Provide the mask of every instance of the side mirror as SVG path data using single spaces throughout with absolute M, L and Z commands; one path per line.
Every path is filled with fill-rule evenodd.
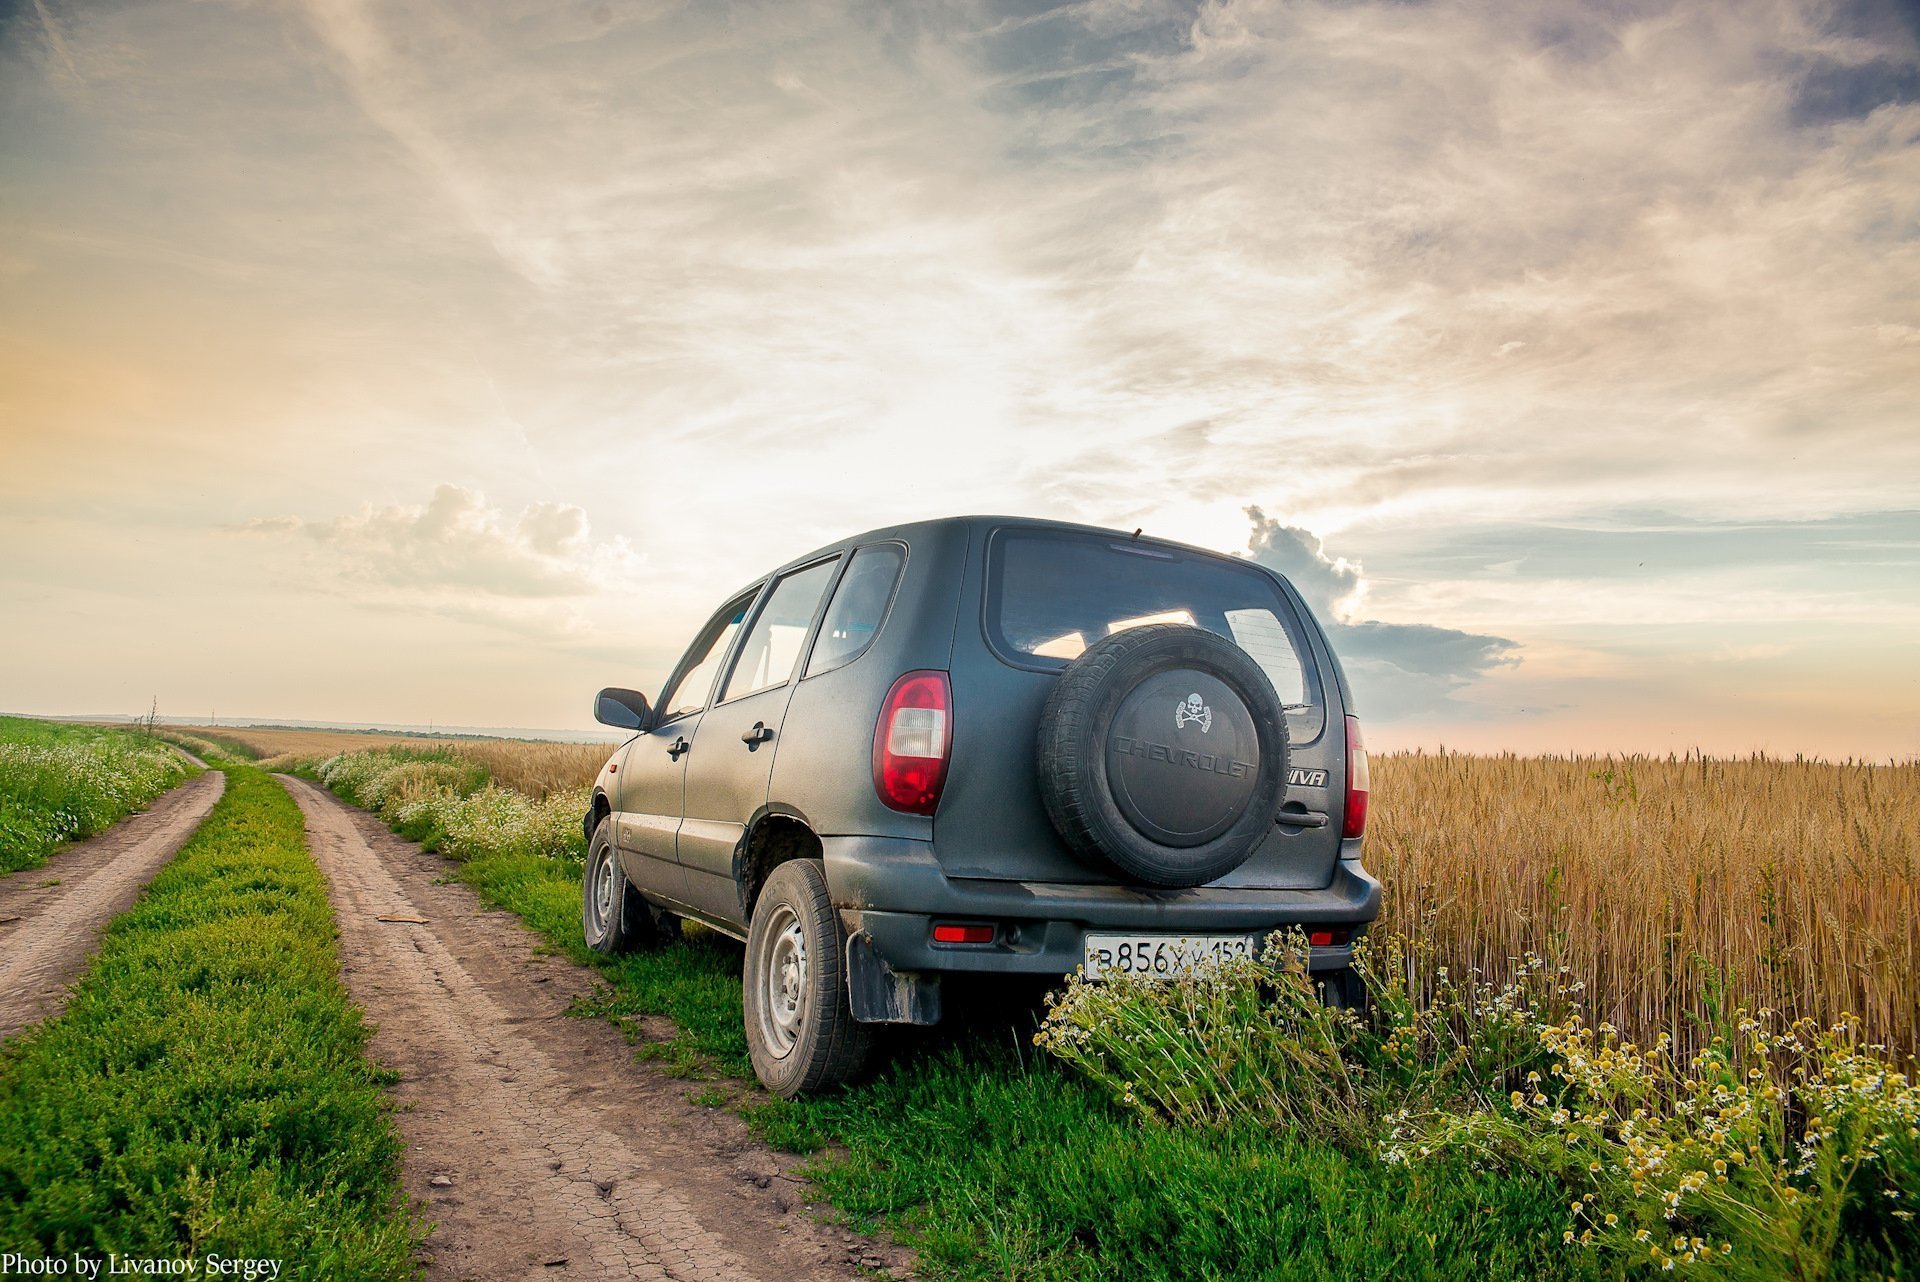
M 607 688 L 601 690 L 596 697 L 594 713 L 596 720 L 603 724 L 637 732 L 645 732 L 651 724 L 653 714 L 646 697 L 638 692 L 621 688 Z

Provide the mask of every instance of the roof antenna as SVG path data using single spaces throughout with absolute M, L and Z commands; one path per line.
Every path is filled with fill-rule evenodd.
M 1135 529 L 1132 533 L 1131 538 L 1137 540 L 1142 533 L 1143 527 Z

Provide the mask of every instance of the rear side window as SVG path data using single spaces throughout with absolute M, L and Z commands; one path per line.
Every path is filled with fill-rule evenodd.
M 1002 658 L 1024 667 L 1062 667 L 1101 638 L 1131 627 L 1157 623 L 1177 623 L 1204 628 L 1235 642 L 1262 666 L 1289 712 L 1295 737 L 1308 739 L 1319 732 L 1320 686 L 1294 611 L 1270 578 L 1257 568 L 1206 555 L 1064 532 L 1014 529 L 998 531 L 990 548 L 986 617 L 989 641 Z
M 830 560 L 799 570 L 778 580 L 748 633 L 720 703 L 788 683 L 796 669 L 809 628 L 837 563 Z
M 1305 676 L 1298 654 L 1284 627 L 1272 609 L 1257 607 L 1244 609 L 1231 609 L 1224 612 L 1231 638 L 1257 662 L 1269 678 L 1282 701 L 1289 706 L 1307 705 Z
M 828 608 L 805 673 L 808 677 L 843 666 L 859 657 L 873 641 L 886 614 L 906 558 L 903 550 L 898 544 L 882 544 L 860 549 L 854 554 Z

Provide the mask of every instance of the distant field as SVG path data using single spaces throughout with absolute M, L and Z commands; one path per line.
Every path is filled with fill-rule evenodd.
M 325 730 L 180 726 L 175 728 L 187 734 L 239 743 L 270 766 L 304 758 L 391 747 L 442 748 L 483 766 L 497 783 L 542 799 L 552 792 L 589 784 L 611 753 L 611 745 L 503 739 L 450 739 Z
M 189 776 L 189 767 L 171 748 L 132 729 L 77 725 L 24 718 L 0 717 L 0 874 L 36 866 L 65 843 L 103 831 Z

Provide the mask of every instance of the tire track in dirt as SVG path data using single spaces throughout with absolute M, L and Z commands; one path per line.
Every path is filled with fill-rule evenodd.
M 340 932 L 344 982 L 377 1028 L 371 1055 L 398 1073 L 396 1122 L 406 1141 L 404 1184 L 436 1224 L 428 1245 L 428 1279 L 580 1277 L 715 1282 L 859 1278 L 860 1268 L 894 1260 L 805 1214 L 803 1183 L 789 1174 L 790 1163 L 753 1142 L 737 1118 L 689 1103 L 689 1085 L 636 1062 L 630 1045 L 611 1024 L 566 1016 L 571 1001 L 596 987 L 591 971 L 535 950 L 541 941 L 508 912 L 484 910 L 470 887 L 445 881 L 447 865 L 311 783 L 280 776 L 306 814 L 310 846 L 326 877 Z M 378 921 L 382 915 L 426 917 L 426 924 Z
M 64 1009 L 71 983 L 83 970 L 95 950 L 98 934 L 111 919 L 131 906 L 151 879 L 194 832 L 224 792 L 225 774 L 209 772 L 178 786 L 158 798 L 148 810 L 129 816 L 111 829 L 55 853 L 45 865 L 0 877 L 0 1041 Z

